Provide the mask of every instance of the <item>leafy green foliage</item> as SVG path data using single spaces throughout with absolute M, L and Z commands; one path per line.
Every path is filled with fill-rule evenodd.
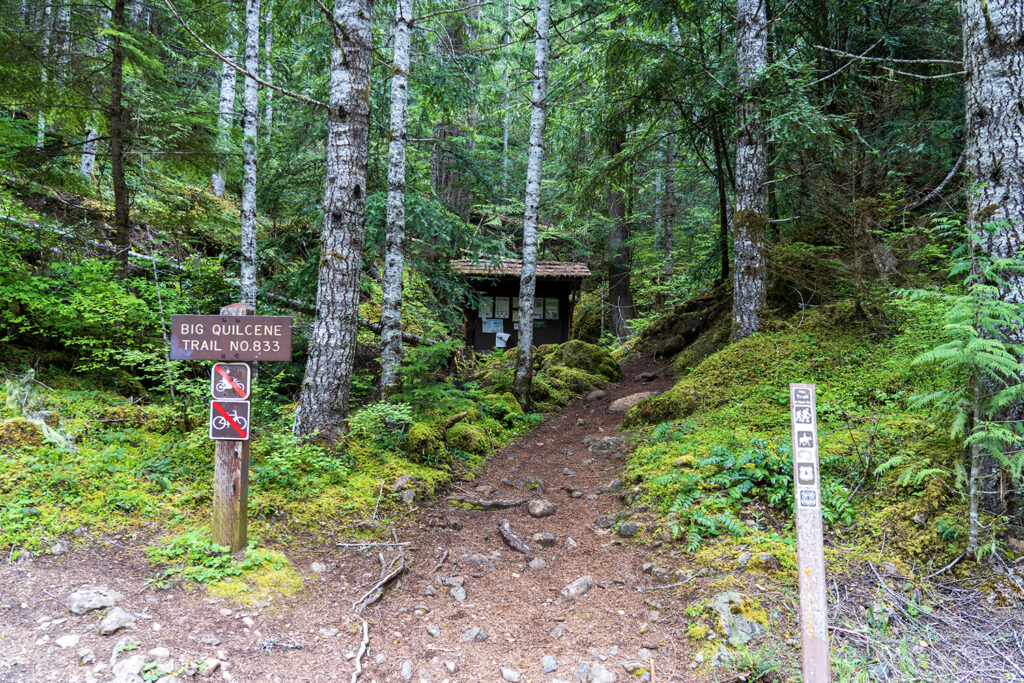
M 146 547 L 146 558 L 155 565 L 168 567 L 153 580 L 156 587 L 166 587 L 171 579 L 186 579 L 207 584 L 216 583 L 254 571 L 264 566 L 278 570 L 290 565 L 281 553 L 258 548 L 255 540 L 251 541 L 240 559 L 232 555 L 230 548 L 212 543 L 209 530 L 200 528 L 170 538 L 159 544 Z

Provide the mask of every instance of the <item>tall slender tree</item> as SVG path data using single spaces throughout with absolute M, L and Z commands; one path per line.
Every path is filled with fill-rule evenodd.
M 41 18 L 42 24 L 42 59 L 40 100 L 45 101 L 49 74 L 47 68 L 48 61 L 50 54 L 52 4 L 46 1 Z M 37 137 L 36 148 L 41 150 L 45 142 L 46 122 L 46 117 L 43 105 L 41 103 L 37 116 Z
M 767 139 L 760 93 L 760 82 L 767 64 L 767 0 L 737 0 L 737 62 L 739 91 L 736 110 L 738 126 L 736 149 L 736 203 L 732 228 L 734 257 L 732 338 L 737 341 L 757 332 L 761 327 L 766 302 L 767 280 L 766 248 L 767 206 Z
M 407 120 L 408 98 L 407 94 L 410 62 L 411 25 L 413 6 L 412 0 L 399 0 L 396 4 L 390 111 L 390 131 L 388 171 L 387 220 L 385 267 L 383 277 L 383 295 L 381 317 L 381 393 L 385 399 L 399 387 L 398 369 L 403 356 L 401 329 L 402 290 L 404 260 Z
M 668 287 L 674 274 L 674 263 L 673 259 L 675 218 L 676 214 L 674 174 L 675 158 L 675 133 L 670 133 L 666 138 L 664 160 L 665 165 L 664 174 L 664 193 L 661 213 L 662 225 L 662 236 L 661 243 L 663 255 L 662 280 L 662 297 L 666 296 Z
M 264 80 L 268 83 L 273 83 L 273 70 L 271 58 L 273 43 L 273 16 L 271 0 L 268 0 L 265 7 L 263 24 L 264 28 Z M 273 125 L 273 96 L 274 92 L 272 88 L 265 88 L 265 108 L 264 117 L 268 139 Z
M 538 0 L 537 11 L 533 89 L 531 101 L 531 122 L 524 206 L 524 228 L 520 290 L 519 298 L 520 304 L 517 357 L 514 385 L 514 393 L 521 404 L 528 407 L 533 374 L 533 325 L 536 285 L 537 248 L 546 109 L 547 85 L 549 60 L 550 0 Z
M 128 188 L 125 175 L 124 160 L 125 133 L 127 114 L 122 101 L 124 78 L 123 74 L 125 50 L 122 37 L 126 31 L 125 16 L 125 0 L 114 0 L 111 19 L 113 31 L 110 40 L 111 49 L 109 126 L 112 184 L 115 208 L 115 232 L 116 257 L 120 260 L 120 277 L 127 277 L 128 271 L 130 239 L 129 204 Z
M 629 334 L 628 321 L 635 316 L 635 311 L 631 281 L 630 221 L 627 212 L 627 191 L 623 188 L 624 180 L 612 178 L 606 194 L 608 216 L 610 223 L 608 238 L 608 297 L 610 330 L 618 338 L 623 341 Z M 607 146 L 607 156 L 615 163 L 626 164 L 622 157 L 627 141 L 627 121 L 620 111 L 614 111 L 609 114 Z M 613 38 L 605 58 L 605 74 L 606 86 L 609 94 L 615 93 L 620 82 L 619 52 L 623 47 L 620 38 Z M 613 32 L 619 33 L 625 23 L 625 18 L 621 14 L 612 21 Z
M 348 409 L 355 352 L 365 219 L 367 161 L 369 80 L 372 51 L 371 27 L 373 0 L 334 0 L 332 41 L 323 226 L 320 244 L 320 261 L 315 319 L 310 339 L 310 350 L 300 399 L 295 416 L 295 432 L 306 437 L 316 433 L 325 441 L 336 441 L 343 433 Z
M 234 106 L 236 93 L 237 75 L 236 70 L 225 62 L 221 66 L 221 71 L 217 84 L 219 91 L 219 103 L 217 127 L 218 145 L 220 156 L 220 168 L 211 175 L 211 182 L 214 196 L 223 197 L 225 189 L 224 170 L 224 159 L 228 150 L 228 140 L 234 115 Z M 235 34 L 235 23 L 232 13 L 228 22 L 228 47 L 224 55 L 229 60 L 233 60 L 237 45 Z
M 245 69 L 243 103 L 243 179 L 241 203 L 241 302 L 250 308 L 255 309 L 257 293 L 257 226 L 256 203 L 257 175 L 258 93 L 258 85 L 254 75 L 258 73 L 260 0 L 246 0 L 245 45 Z

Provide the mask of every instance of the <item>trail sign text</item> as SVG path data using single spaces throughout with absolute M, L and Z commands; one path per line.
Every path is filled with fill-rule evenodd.
M 803 680 L 808 683 L 824 683 L 830 680 L 829 634 L 828 630 L 820 488 L 815 387 L 811 384 L 790 384 L 794 479 L 795 521 L 797 540 L 802 640 Z
M 175 360 L 255 361 L 287 361 L 291 359 L 291 316 L 242 316 L 230 315 L 171 315 L 171 330 L 170 357 Z

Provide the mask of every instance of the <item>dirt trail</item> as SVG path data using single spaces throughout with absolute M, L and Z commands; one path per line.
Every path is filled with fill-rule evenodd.
M 664 391 L 673 381 L 663 375 L 644 385 L 635 380 L 640 372 L 662 369 L 628 364 L 622 380 L 597 401 L 578 400 L 491 458 L 474 482 L 459 482 L 448 493 L 502 498 L 529 497 L 530 491 L 515 486 L 522 476 L 541 480 L 545 491 L 532 493 L 555 504 L 554 515 L 535 519 L 524 506 L 495 511 L 459 508 L 440 498 L 417 511 L 396 530 L 411 569 L 399 585 L 363 614 L 369 625 L 369 643 L 359 681 L 501 681 L 505 666 L 526 681 L 573 681 L 578 664 L 602 665 L 620 681 L 639 680 L 626 672 L 621 662 L 648 658 L 656 682 L 694 680 L 685 626 L 686 591 L 658 589 L 671 579 L 664 573 L 656 578 L 641 571 L 648 560 L 670 567 L 670 557 L 651 557 L 660 551 L 594 525 L 596 518 L 626 509 L 617 492 L 598 492 L 620 475 L 622 455 L 590 453 L 584 437 L 615 437 L 623 414 L 607 412 L 611 401 L 642 391 Z M 141 553 L 145 535 L 91 544 L 60 557 L 46 557 L 0 568 L 0 681 L 112 681 L 109 660 L 116 643 L 124 634 L 140 642 L 140 647 L 117 658 L 166 646 L 179 667 L 184 660 L 214 657 L 225 662 L 212 679 L 244 681 L 299 681 L 350 680 L 361 638 L 360 622 L 352 618 L 352 604 L 380 577 L 379 553 L 394 557 L 394 547 L 347 549 L 312 545 L 285 549 L 307 576 L 306 585 L 296 596 L 260 609 L 248 609 L 206 597 L 202 590 L 146 590 L 153 571 Z M 80 617 L 69 614 L 64 600 L 82 584 L 105 585 L 127 596 L 122 607 L 137 616 L 137 628 L 110 636 L 96 634 L 99 612 Z M 528 556 L 505 545 L 496 526 L 502 518 L 534 549 Z M 593 586 L 581 597 L 564 598 L 559 591 L 582 576 L 592 576 Z M 554 547 L 540 549 L 531 538 L 537 532 L 554 536 Z M 488 636 L 480 642 L 466 642 L 463 635 L 476 626 Z M 81 665 L 78 651 L 91 649 L 97 662 Z M 74 646 L 59 647 L 58 637 L 79 635 Z M 556 671 L 543 672 L 543 657 L 557 661 Z M 474 490 L 483 484 L 495 489 L 489 496 Z M 530 558 L 543 559 L 543 568 L 529 568 Z M 578 546 L 566 548 L 570 536 Z

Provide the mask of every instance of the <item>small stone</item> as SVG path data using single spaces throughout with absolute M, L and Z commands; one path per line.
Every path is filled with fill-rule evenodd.
M 584 466 L 589 466 L 593 464 L 594 460 L 587 458 L 589 459 L 584 459 L 581 461 L 581 465 Z
M 157 647 L 149 650 L 147 655 L 154 660 L 162 660 L 166 659 L 170 657 L 170 650 L 165 647 Z
M 651 371 L 639 373 L 634 380 L 643 383 L 647 383 L 652 381 L 658 378 L 659 374 L 656 372 L 649 372 Z
M 631 660 L 627 661 L 621 662 L 623 669 L 629 674 L 635 676 L 639 676 L 648 671 L 648 666 L 645 662 L 636 660 Z
M 884 663 L 878 663 L 871 667 L 869 671 L 869 675 L 872 680 L 881 681 L 888 680 L 892 674 L 890 667 Z
M 374 657 L 374 663 L 379 665 L 385 663 L 387 658 L 384 653 L 377 653 Z
M 69 634 L 55 639 L 54 643 L 61 648 L 68 648 L 76 646 L 80 639 L 80 635 L 76 634 Z
M 335 627 L 319 628 L 318 632 L 321 637 L 325 639 L 330 638 L 335 636 L 339 634 L 339 629 Z
M 574 471 L 568 468 L 563 468 L 563 472 L 562 470 L 563 475 L 570 476 L 575 476 L 576 474 Z
M 741 571 L 746 569 L 749 563 L 752 558 L 752 553 L 748 552 L 743 552 L 739 557 L 737 561 L 737 568 Z
M 450 673 L 454 674 L 457 670 L 457 666 L 455 662 L 451 661 L 445 661 L 444 665 L 446 670 Z
M 456 517 L 450 517 L 447 521 L 446 525 L 448 529 L 455 531 L 459 531 L 464 527 L 460 519 Z
M 542 673 L 547 674 L 555 672 L 558 668 L 558 664 L 554 657 L 546 654 L 541 660 Z
M 495 489 L 493 486 L 485 484 L 477 486 L 473 489 L 478 493 L 482 495 L 480 496 L 487 497 L 495 491 Z
M 532 476 L 524 476 L 519 478 L 516 484 L 516 488 L 525 489 L 539 493 L 545 493 L 545 488 L 543 480 Z
M 58 556 L 65 554 L 70 551 L 71 547 L 67 541 L 60 539 L 50 548 L 51 555 Z
M 631 538 L 637 535 L 640 529 L 639 524 L 628 522 L 620 525 L 617 532 L 620 537 L 627 538 Z
M 616 683 L 618 677 L 611 671 L 610 671 L 600 664 L 595 663 L 590 666 L 590 676 L 589 680 L 593 683 Z
M 528 568 L 531 570 L 539 570 L 544 568 L 547 566 L 545 562 L 542 558 L 533 558 L 528 564 Z
M 509 683 L 519 683 L 521 679 L 521 675 L 519 672 L 507 667 L 501 667 L 501 671 L 503 680 Z
M 553 503 L 545 499 L 531 500 L 528 506 L 528 511 L 530 515 L 536 518 L 541 518 L 550 516 L 555 513 L 556 507 Z
M 400 497 L 403 502 L 409 505 L 413 505 L 415 498 L 415 491 L 411 489 L 407 489 L 401 492 Z
M 478 626 L 475 626 L 470 628 L 462 634 L 461 639 L 465 642 L 469 643 L 485 641 L 488 637 L 484 629 Z
M 95 662 L 95 653 L 89 648 L 83 648 L 78 650 L 77 655 L 79 665 L 87 665 Z
M 426 630 L 428 634 L 435 638 L 439 638 L 441 635 L 441 630 L 439 626 L 435 624 L 427 625 Z
M 584 398 L 585 401 L 590 402 L 600 400 L 607 396 L 607 392 L 601 389 L 594 389 L 587 394 Z
M 129 682 L 137 680 L 142 670 L 147 662 L 146 657 L 142 655 L 134 655 L 116 663 L 113 667 L 111 672 L 118 683 L 123 682 Z
M 561 590 L 562 597 L 567 599 L 580 597 L 588 592 L 593 586 L 593 580 L 591 576 L 585 575 L 573 581 Z
M 458 586 L 451 588 L 449 592 L 452 598 L 459 602 L 464 602 L 467 598 L 467 593 L 465 589 L 461 586 Z
M 375 520 L 359 520 L 355 522 L 354 527 L 359 530 L 367 531 L 371 532 L 375 531 L 379 527 L 379 523 Z
M 611 413 L 623 413 L 630 410 L 644 400 L 658 395 L 661 392 L 647 391 L 645 392 L 639 392 L 617 399 L 610 404 L 607 410 Z
M 233 614 L 233 610 L 232 610 L 228 608 L 220 608 L 219 610 L 219 614 L 223 617 L 231 617 Z
M 322 562 L 316 561 L 310 564 L 310 569 L 311 571 L 318 574 L 324 574 L 327 570 L 327 566 Z
M 565 627 L 564 623 L 559 623 L 551 632 L 551 637 L 556 640 L 562 638 L 565 632 Z
M 452 587 L 459 587 L 463 586 L 465 580 L 463 576 L 455 575 L 454 576 L 442 577 L 439 579 L 441 586 Z
M 576 549 L 579 545 L 574 539 L 570 537 L 566 537 L 564 544 L 565 549 L 571 551 Z
M 571 494 L 571 497 L 575 499 L 582 498 L 585 494 L 581 491 L 577 490 L 573 490 Z
M 201 643 L 215 647 L 221 644 L 220 639 L 215 636 L 209 636 L 198 639 Z
M 67 600 L 68 609 L 74 614 L 80 615 L 93 610 L 108 608 L 120 604 L 124 598 L 122 594 L 104 587 L 98 587 L 94 588 L 86 587 L 72 593 Z
M 413 672 L 413 664 L 411 660 L 405 660 L 401 666 L 400 674 L 404 680 L 411 680 Z
M 478 565 L 490 564 L 490 558 L 487 556 L 480 553 L 473 553 L 468 555 L 464 555 L 462 559 L 471 564 Z
M 131 614 L 118 607 L 113 607 L 101 621 L 98 628 L 100 635 L 111 635 L 122 629 L 128 628 L 133 629 L 136 625 L 136 618 Z
M 603 529 L 611 528 L 614 524 L 616 520 L 616 515 L 602 515 L 594 520 L 594 526 L 598 528 Z
M 607 485 L 597 487 L 600 493 L 614 493 L 618 492 L 622 490 L 623 484 L 621 478 L 617 478 L 607 484 Z
M 392 492 L 398 493 L 404 489 L 410 482 L 412 478 L 408 475 L 401 475 L 394 481 L 391 487 Z
M 221 667 L 221 662 L 214 657 L 210 657 L 202 662 L 202 667 L 198 672 L 199 677 L 204 678 L 212 677 L 213 673 Z
M 254 628 L 255 624 L 254 620 L 248 616 L 244 616 L 241 620 L 244 626 L 248 628 Z
M 533 534 L 532 539 L 534 543 L 543 548 L 549 548 L 554 546 L 556 542 L 555 536 L 547 532 L 537 533 Z
M 430 607 L 423 603 L 419 603 L 414 606 L 414 613 L 418 616 L 424 616 L 430 612 Z
M 588 449 L 591 454 L 607 454 L 620 449 L 624 446 L 625 442 L 624 437 L 598 437 L 593 440 Z

